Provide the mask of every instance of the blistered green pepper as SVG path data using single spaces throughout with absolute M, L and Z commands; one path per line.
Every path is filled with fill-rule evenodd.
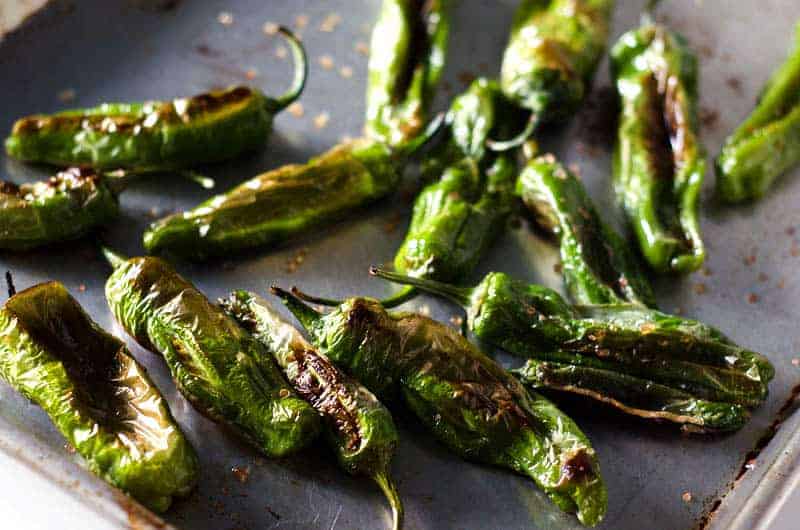
M 320 314 L 289 293 L 273 288 L 309 332 L 315 345 L 331 360 L 361 382 L 387 404 L 407 406 L 434 435 L 452 451 L 467 459 L 505 467 L 532 478 L 563 511 L 575 512 L 582 523 L 593 526 L 602 520 L 607 506 L 607 496 L 594 449 L 575 423 L 542 396 L 528 391 L 504 369 L 451 328 L 423 316 L 410 313 L 388 313 L 376 299 L 351 298 L 326 315 Z
M 259 175 L 224 193 L 211 198 L 191 210 L 171 215 L 152 224 L 144 234 L 144 246 L 150 254 L 168 254 L 184 258 L 200 260 L 213 256 L 225 255 L 245 249 L 279 244 L 326 221 L 340 217 L 357 207 L 376 200 L 396 190 L 402 175 L 402 169 L 411 154 L 438 130 L 438 122 L 432 122 L 429 132 L 400 148 L 393 149 L 378 141 L 359 139 L 341 144 L 303 165 L 291 164 Z
M 698 269 L 704 261 L 705 251 L 700 232 L 698 213 L 698 200 L 706 169 L 705 153 L 699 139 L 697 115 L 697 61 L 684 38 L 659 25 L 646 24 L 640 28 L 624 34 L 611 51 L 612 74 L 621 104 L 618 134 L 614 157 L 614 187 L 639 243 L 640 250 L 651 267 L 659 272 L 685 273 Z
M 0 311 L 0 376 L 19 392 L 42 408 L 69 443 L 86 461 L 90 470 L 155 511 L 165 511 L 175 497 L 185 497 L 195 485 L 199 472 L 196 454 L 171 415 L 167 404 L 143 367 L 133 358 L 123 342 L 101 329 L 58 281 L 35 285 L 10 297 Z
M 398 530 L 402 525 L 403 507 L 390 474 L 391 461 L 398 441 L 398 436 L 391 414 L 368 389 L 341 371 L 304 339 L 298 330 L 280 317 L 264 299 L 245 291 L 235 291 L 227 300 L 221 301 L 224 309 L 259 340 L 273 356 L 298 394 L 309 402 L 323 418 L 329 444 L 336 453 L 340 466 L 351 474 L 369 476 L 382 488 L 393 510 L 393 529 Z
M 99 169 L 126 169 L 140 171 L 176 170 L 230 159 L 263 146 L 271 131 L 273 116 L 298 98 L 302 92 L 307 72 L 305 53 L 301 44 L 287 29 L 281 28 L 291 47 L 296 64 L 293 84 L 285 94 L 274 99 L 251 87 L 239 86 L 172 101 L 136 103 L 108 103 L 89 109 L 68 110 L 52 115 L 34 115 L 17 120 L 5 144 L 9 156 L 26 161 L 46 163 L 61 166 L 81 166 Z
M 140 257 L 127 260 L 107 250 L 105 254 L 115 269 L 106 284 L 106 299 L 120 325 L 144 347 L 163 356 L 180 391 L 200 412 L 215 421 L 225 423 L 268 456 L 282 456 L 300 449 L 312 442 L 320 427 L 319 418 L 315 410 L 291 389 L 269 352 L 220 308 L 212 303 L 190 283 L 177 274 L 171 266 L 158 258 Z
M 590 89 L 593 76 L 605 49 L 614 0 L 523 0 L 517 9 L 511 31 L 510 39 L 503 56 L 501 75 L 502 88 L 505 94 L 516 103 L 532 111 L 537 122 L 550 122 L 565 119 L 575 112 Z
M 373 30 L 369 63 L 366 101 L 366 136 L 393 146 L 399 146 L 417 136 L 423 129 L 427 120 L 427 114 L 444 66 L 450 27 L 451 11 L 453 0 L 384 0 L 377 22 Z
M 516 280 L 503 273 L 491 273 L 475 288 L 465 288 L 374 269 L 373 274 L 445 297 L 466 308 L 467 326 L 479 339 L 523 358 L 607 370 L 660 384 L 690 394 L 696 399 L 754 407 L 766 399 L 768 382 L 774 375 L 774 368 L 764 356 L 735 345 L 714 328 L 693 320 L 672 316 L 633 304 L 570 306 L 554 290 Z M 576 379 L 574 386 L 579 388 L 584 379 Z M 588 376 L 584 383 L 591 384 Z
M 775 179 L 800 162 L 800 23 L 796 28 L 795 46 L 788 59 L 773 75 L 762 93 L 757 107 L 727 140 L 716 161 L 717 175 L 717 193 L 724 201 L 732 203 L 759 198 L 765 193 Z
M 574 303 L 585 304 L 633 303 L 655 307 L 655 297 L 649 282 L 635 257 L 629 249 L 626 241 L 601 219 L 594 205 L 579 179 L 551 155 L 545 155 L 529 161 L 517 180 L 517 192 L 540 226 L 556 235 L 560 244 L 561 266 L 566 290 Z

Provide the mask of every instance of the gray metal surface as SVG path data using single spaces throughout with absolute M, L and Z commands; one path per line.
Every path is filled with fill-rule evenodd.
M 301 30 L 312 64 L 301 117 L 283 112 L 268 147 L 260 154 L 208 169 L 221 190 L 266 169 L 307 159 L 348 135 L 358 135 L 362 121 L 366 57 L 359 49 L 367 42 L 379 1 L 248 0 L 181 2 L 172 10 L 141 9 L 142 1 L 85 0 L 71 4 L 56 2 L 0 43 L 0 131 L 6 132 L 17 116 L 106 101 L 173 97 L 245 81 L 251 67 L 257 84 L 276 94 L 288 83 L 289 64 L 274 53 L 280 42 L 262 32 L 264 22 L 307 23 Z M 703 517 L 732 486 L 749 452 L 768 428 L 800 379 L 800 367 L 791 362 L 800 347 L 798 316 L 800 246 L 793 230 L 800 224 L 800 173 L 784 178 L 764 200 L 752 206 L 723 209 L 706 196 L 702 228 L 709 248 L 708 270 L 685 278 L 663 278 L 657 282 L 660 305 L 718 326 L 740 343 L 769 355 L 777 370 L 769 399 L 742 431 L 726 437 L 684 437 L 668 426 L 654 426 L 620 416 L 590 403 L 571 400 L 561 402 L 588 434 L 599 453 L 609 492 L 609 513 L 602 528 L 688 529 L 703 522 Z M 202 475 L 198 490 L 164 516 L 170 523 L 185 529 L 322 528 L 384 528 L 389 514 L 375 486 L 343 475 L 321 446 L 284 461 L 268 461 L 193 410 L 176 391 L 161 360 L 128 341 L 136 357 L 145 363 L 201 456 Z M 725 136 L 749 110 L 768 73 L 784 58 L 800 8 L 795 0 L 734 1 L 666 0 L 658 13 L 686 35 L 701 55 L 703 138 L 711 154 L 716 152 Z M 393 470 L 407 507 L 407 529 L 578 528 L 576 520 L 558 512 L 528 480 L 503 471 L 467 463 L 447 453 L 410 417 L 400 415 L 401 442 Z M 180 269 L 211 297 L 220 297 L 234 287 L 264 291 L 269 283 L 297 284 L 319 295 L 387 294 L 390 287 L 366 276 L 367 265 L 389 261 L 403 236 L 410 204 L 401 195 L 280 249 Z M 130 504 L 120 506 L 98 481 L 81 470 L 44 414 L 5 386 L 0 384 L 0 448 L 36 469 L 49 471 L 101 521 L 97 528 L 147 527 L 124 517 Z M 750 528 L 769 523 L 797 480 L 795 418 L 791 416 L 718 508 L 712 526 Z M 0 256 L 0 268 L 13 270 L 19 288 L 50 278 L 63 281 L 97 321 L 121 335 L 103 299 L 103 284 L 108 272 L 91 240 L 28 254 Z M 496 74 L 515 2 L 464 0 L 458 9 L 442 105 L 470 74 Z M 579 167 L 591 193 L 608 216 L 614 216 L 609 189 L 609 131 L 601 117 L 609 105 L 607 64 L 603 63 L 591 103 L 567 128 L 554 132 L 542 143 Z M 130 254 L 141 253 L 140 234 L 152 217 L 193 205 L 209 194 L 182 180 L 167 176 L 142 182 L 123 196 L 121 221 L 102 235 L 105 242 Z M 524 226 L 508 230 L 474 276 L 497 269 L 557 288 L 556 251 Z M 614 24 L 615 36 L 636 24 L 643 1 L 620 0 Z M 45 176 L 47 170 L 19 164 L 0 155 L 3 177 L 18 182 Z M 9 488 L 4 482 L 1 498 L 19 498 L 9 506 L 47 507 L 35 489 Z M 410 305 L 447 321 L 455 309 L 422 297 Z M 342 17 L 332 33 L 318 29 L 330 13 Z M 249 478 L 241 483 L 233 468 L 249 468 Z M 223 11 L 233 16 L 230 26 L 217 21 Z M 290 265 L 301 254 L 303 263 Z

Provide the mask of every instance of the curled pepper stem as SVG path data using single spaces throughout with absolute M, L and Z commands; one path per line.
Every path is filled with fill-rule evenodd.
M 497 152 L 503 152 L 511 150 L 521 146 L 526 143 L 538 127 L 540 121 L 537 113 L 532 113 L 529 118 L 524 129 L 516 136 L 507 140 L 495 140 L 488 138 L 485 142 L 486 146 L 492 151 Z
M 280 298 L 290 311 L 300 322 L 306 328 L 313 326 L 323 315 L 311 307 L 293 293 L 274 285 L 270 286 L 270 293 Z
M 418 296 L 418 290 L 412 286 L 407 286 L 398 292 L 386 298 L 381 300 L 381 304 L 384 308 L 391 309 L 403 304 Z
M 5 273 L 5 277 L 7 288 L 9 298 L 13 297 L 16 293 L 16 289 L 14 284 L 12 274 L 8 269 Z
M 114 269 L 118 268 L 127 261 L 129 261 L 127 257 L 107 247 L 103 246 L 101 248 L 103 255 L 109 264 Z
M 334 307 L 340 305 L 343 301 L 329 298 L 320 297 L 308 294 L 302 291 L 296 286 L 292 286 L 291 293 L 298 298 L 304 301 L 311 303 L 330 307 Z
M 448 124 L 446 114 L 442 112 L 436 115 L 428 124 L 422 133 L 407 142 L 401 144 L 395 148 L 395 154 L 402 158 L 406 158 L 412 156 L 426 145 Z
M 459 287 L 432 280 L 416 278 L 394 272 L 388 271 L 374 266 L 370 268 L 370 274 L 377 277 L 396 283 L 402 284 L 441 296 L 448 299 L 462 307 L 468 307 L 470 303 L 470 298 L 472 289 Z
M 293 32 L 284 26 L 280 26 L 278 30 L 286 39 L 292 53 L 295 66 L 294 76 L 292 84 L 286 92 L 277 98 L 268 98 L 268 104 L 272 112 L 277 112 L 285 108 L 298 99 L 304 89 L 308 74 L 307 56 L 304 48 L 301 42 Z
M 392 510 L 393 517 L 392 530 L 399 530 L 402 528 L 404 513 L 403 505 L 394 483 L 385 471 L 376 474 L 372 476 L 373 480 L 377 483 L 385 495 L 389 503 Z

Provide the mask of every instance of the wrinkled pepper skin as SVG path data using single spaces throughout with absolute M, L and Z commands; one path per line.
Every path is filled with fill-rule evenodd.
M 23 251 L 66 240 L 76 239 L 114 219 L 118 213 L 118 202 L 117 193 L 108 179 L 89 170 L 71 168 L 56 174 L 47 181 L 18 185 L 8 182 L 0 182 L 0 250 Z
M 457 280 L 470 273 L 503 226 L 513 208 L 513 190 L 516 167 L 511 154 L 487 152 L 485 141 L 495 132 L 505 130 L 509 109 L 496 82 L 483 79 L 474 81 L 468 90 L 453 102 L 448 118 L 450 137 L 424 165 L 423 171 L 437 175 L 439 179 L 422 189 L 415 202 L 411 222 L 405 238 L 394 259 L 395 268 L 413 276 L 439 279 L 445 281 Z
M 632 303 L 655 307 L 655 297 L 649 282 L 638 262 L 637 257 L 632 254 L 626 241 L 601 219 L 594 205 L 579 179 L 551 155 L 545 155 L 530 161 L 518 177 L 516 191 L 542 228 L 554 234 L 559 240 L 562 271 L 566 290 L 573 302 L 579 304 L 599 304 Z
M 621 107 L 617 140 L 615 149 L 613 178 L 615 192 L 626 213 L 646 261 L 657 272 L 687 273 L 698 269 L 704 261 L 705 251 L 700 232 L 698 213 L 698 200 L 706 169 L 705 153 L 699 139 L 697 113 L 697 60 L 682 37 L 661 26 L 649 24 L 623 35 L 611 51 L 612 78 L 616 85 Z
M 165 511 L 175 497 L 184 497 L 193 489 L 199 473 L 197 456 L 172 416 L 166 402 L 143 368 L 132 356 L 122 341 L 107 333 L 94 323 L 61 283 L 48 281 L 13 295 L 0 310 L 0 377 L 27 398 L 42 407 L 68 442 L 86 461 L 91 471 L 155 511 Z
M 224 193 L 211 198 L 191 210 L 171 215 L 152 224 L 144 234 L 144 246 L 149 254 L 166 254 L 187 259 L 198 260 L 238 252 L 246 249 L 276 245 L 355 208 L 378 199 L 395 190 L 400 180 L 402 158 L 383 143 L 361 139 L 337 146 L 303 165 L 288 165 L 257 176 Z
M 5 144 L 8 155 L 21 160 L 63 166 L 74 166 L 141 171 L 177 170 L 205 164 L 225 161 L 263 146 L 271 132 L 273 116 L 299 97 L 303 90 L 306 74 L 306 60 L 302 46 L 288 30 L 281 29 L 291 46 L 296 63 L 295 80 L 287 93 L 274 100 L 253 87 L 239 86 L 180 99 L 139 103 L 107 103 L 94 108 L 70 110 L 51 115 L 34 115 L 17 120 Z
M 475 288 L 464 288 L 373 269 L 373 274 L 448 298 L 466 309 L 467 325 L 480 340 L 523 358 L 607 370 L 658 383 L 689 394 L 698 399 L 756 407 L 765 400 L 774 369 L 768 360 L 759 354 L 737 346 L 715 329 L 699 322 L 670 315 L 632 304 L 571 306 L 553 290 L 514 279 L 503 273 L 491 273 Z
M 366 99 L 366 136 L 392 146 L 399 146 L 420 134 L 427 120 L 428 111 L 444 67 L 447 49 L 453 0 L 384 0 L 371 40 Z
M 607 505 L 607 492 L 602 481 L 595 451 L 575 423 L 541 395 L 527 391 L 514 377 L 451 328 L 423 316 L 410 313 L 389 313 L 375 300 L 364 298 L 349 299 L 331 312 L 323 316 L 287 293 L 273 288 L 309 332 L 315 345 L 336 364 L 360 381 L 386 403 L 406 405 L 434 435 L 451 450 L 466 459 L 508 468 L 532 478 L 562 510 L 575 513 L 583 524 L 592 526 L 602 521 Z
M 502 91 L 515 103 L 533 112 L 541 123 L 566 119 L 576 111 L 590 89 L 593 76 L 605 50 L 609 34 L 610 20 L 614 5 L 614 0 L 523 0 L 517 9 L 513 23 L 509 42 L 504 53 L 501 71 Z
M 163 356 L 180 391 L 200 412 L 215 421 L 225 423 L 268 456 L 280 457 L 303 448 L 313 440 L 320 427 L 318 414 L 291 389 L 269 353 L 259 343 L 220 308 L 212 303 L 190 283 L 177 274 L 171 266 L 158 258 L 140 257 L 127 260 L 111 256 L 115 269 L 106 284 L 106 297 L 109 305 L 122 327 L 144 347 Z
M 800 163 L 800 22 L 796 29 L 794 49 L 784 64 L 774 73 L 764 90 L 755 109 L 727 140 L 716 161 L 717 177 L 717 195 L 727 203 L 736 203 L 759 198 L 764 195 L 776 178 Z
M 349 473 L 372 477 L 385 492 L 394 512 L 394 528 L 399 529 L 402 523 L 403 508 L 390 475 L 390 466 L 398 441 L 398 434 L 390 412 L 369 390 L 340 370 L 327 358 L 306 341 L 298 330 L 280 317 L 265 300 L 254 294 L 244 291 L 236 291 L 226 300 L 222 301 L 223 308 L 266 347 L 299 395 L 311 403 L 324 420 L 324 430 L 330 446 L 336 454 L 340 466 Z

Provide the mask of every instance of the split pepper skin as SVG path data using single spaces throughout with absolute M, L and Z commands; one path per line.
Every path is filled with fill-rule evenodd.
M 655 307 L 655 297 L 649 282 L 635 255 L 630 250 L 626 241 L 601 219 L 594 205 L 579 179 L 551 155 L 545 155 L 529 161 L 518 178 L 516 191 L 539 226 L 546 231 L 555 235 L 559 242 L 562 271 L 566 291 L 573 302 L 579 304 L 606 304 L 630 303 Z
M 764 195 L 776 178 L 800 163 L 800 23 L 796 27 L 795 46 L 788 59 L 773 75 L 764 89 L 755 109 L 727 140 L 716 161 L 717 177 L 717 194 L 725 202 L 736 203 L 757 199 Z
M 144 368 L 133 358 L 123 342 L 101 329 L 84 311 L 63 285 L 56 281 L 37 285 L 11 296 L 0 310 L 0 377 L 27 398 L 41 407 L 68 442 L 84 458 L 92 472 L 124 491 L 152 510 L 165 511 L 176 497 L 184 497 L 194 488 L 199 473 L 197 456 L 173 418 L 166 402 Z
M 366 99 L 366 136 L 391 146 L 400 146 L 419 135 L 427 122 L 427 114 L 444 67 L 450 29 L 453 0 L 384 0 L 371 40 Z
M 520 357 L 533 360 L 518 374 L 534 385 L 583 394 L 645 417 L 666 419 L 682 424 L 690 431 L 722 431 L 739 429 L 749 417 L 747 408 L 761 404 L 767 396 L 767 386 L 775 371 L 766 358 L 732 343 L 716 329 L 696 321 L 673 316 L 632 304 L 570 306 L 554 290 L 516 280 L 503 273 L 491 273 L 475 288 L 463 288 L 428 280 L 417 279 L 373 268 L 372 274 L 447 298 L 463 307 L 467 314 L 467 326 L 480 340 Z
M 575 513 L 583 524 L 593 526 L 601 522 L 607 507 L 607 492 L 602 481 L 595 451 L 575 423 L 542 396 L 526 390 L 513 376 L 451 328 L 423 316 L 410 313 L 388 313 L 376 299 L 350 298 L 328 314 L 320 314 L 288 292 L 273 288 L 310 334 L 313 342 L 331 361 L 357 379 L 389 405 L 405 405 L 449 449 L 466 459 L 507 468 L 532 478 L 561 510 Z
M 315 438 L 320 428 L 319 417 L 315 410 L 292 390 L 270 354 L 264 347 L 220 308 L 212 303 L 190 283 L 177 274 L 171 266 L 158 258 L 138 257 L 127 260 L 107 250 L 105 255 L 115 269 L 106 284 L 106 298 L 118 322 L 140 345 L 163 356 L 181 393 L 203 414 L 215 421 L 226 424 L 269 457 L 281 457 L 305 447 Z
M 614 0 L 523 0 L 517 9 L 512 26 L 510 39 L 503 56 L 501 72 L 502 91 L 515 103 L 531 111 L 539 123 L 559 121 L 566 119 L 576 111 L 591 88 L 592 79 L 605 50 L 609 34 L 610 20 L 614 5 Z
M 239 86 L 172 101 L 135 103 L 108 103 L 89 109 L 70 110 L 51 115 L 34 115 L 17 120 L 4 145 L 9 156 L 25 161 L 64 166 L 76 166 L 115 170 L 120 169 L 142 172 L 179 170 L 205 164 L 225 161 L 262 147 L 270 134 L 274 115 L 296 100 L 303 91 L 307 72 L 306 58 L 302 45 L 286 28 L 280 28 L 291 47 L 296 65 L 293 84 L 285 94 L 274 99 L 251 87 Z
M 312 405 L 323 418 L 324 430 L 328 443 L 335 453 L 341 467 L 351 474 L 371 477 L 383 490 L 393 510 L 393 529 L 398 530 L 402 527 L 403 507 L 390 474 L 391 461 L 398 442 L 398 434 L 390 413 L 370 391 L 340 370 L 327 358 L 306 341 L 298 330 L 280 317 L 265 300 L 254 294 L 244 291 L 236 291 L 221 303 L 226 312 L 253 335 L 272 355 L 297 393 Z
M 623 35 L 611 51 L 611 69 L 621 105 L 618 134 L 614 156 L 613 180 L 615 192 L 625 211 L 646 261 L 657 272 L 688 273 L 698 269 L 704 261 L 705 251 L 700 232 L 698 213 L 698 200 L 706 169 L 705 153 L 699 139 L 697 113 L 697 60 L 682 37 L 659 25 L 647 24 Z

